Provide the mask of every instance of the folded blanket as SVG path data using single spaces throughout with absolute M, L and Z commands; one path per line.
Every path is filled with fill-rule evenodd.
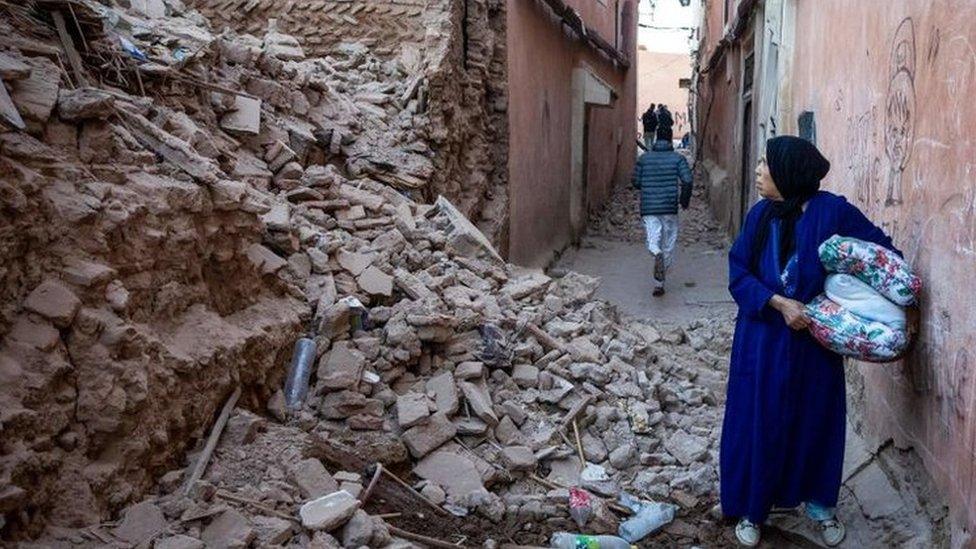
M 822 294 L 807 305 L 807 311 L 811 319 L 810 332 L 823 346 L 837 353 L 870 362 L 889 362 L 898 358 L 906 351 L 909 343 L 908 335 L 904 328 L 895 328 L 880 322 L 876 322 L 860 318 Z
M 894 304 L 869 285 L 854 276 L 846 274 L 832 274 L 827 277 L 825 285 L 825 294 L 830 300 L 849 311 L 856 317 L 869 321 L 880 322 L 894 328 L 904 329 L 906 324 L 906 315 L 904 309 Z
M 834 235 L 823 243 L 818 250 L 822 264 L 828 272 L 850 274 L 868 284 L 895 304 L 902 306 L 909 306 L 917 303 L 921 288 L 921 281 L 903 259 L 893 252 L 879 245 L 853 238 Z

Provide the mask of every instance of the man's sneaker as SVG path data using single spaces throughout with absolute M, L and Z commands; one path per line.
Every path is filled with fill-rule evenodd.
M 820 521 L 821 536 L 824 543 L 829 547 L 834 547 L 840 544 L 844 539 L 846 535 L 846 530 L 843 524 L 835 518 Z
M 741 545 L 749 547 L 754 547 L 758 545 L 760 541 L 760 529 L 758 525 L 751 523 L 747 518 L 742 518 L 735 527 L 735 532 L 737 539 Z
M 663 296 L 665 293 L 665 289 L 662 287 L 655 287 L 652 293 L 653 296 L 658 297 Z

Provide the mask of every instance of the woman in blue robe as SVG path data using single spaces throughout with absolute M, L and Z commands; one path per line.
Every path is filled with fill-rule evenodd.
M 824 542 L 833 547 L 842 541 L 846 532 L 834 513 L 841 481 L 846 431 L 845 381 L 842 357 L 819 345 L 806 329 L 809 323 L 804 305 L 823 292 L 826 275 L 818 256 L 818 246 L 834 234 L 866 240 L 894 250 L 891 239 L 844 198 L 818 189 L 830 165 L 813 144 L 794 136 L 780 136 L 767 141 L 766 154 L 756 169 L 757 187 L 762 200 L 751 209 L 729 255 L 730 291 L 739 308 L 733 341 L 720 455 L 720 487 L 722 510 L 726 517 L 740 518 L 735 534 L 742 545 L 753 546 L 759 543 L 760 528 L 772 507 L 796 507 L 803 504 L 808 515 L 819 523 Z

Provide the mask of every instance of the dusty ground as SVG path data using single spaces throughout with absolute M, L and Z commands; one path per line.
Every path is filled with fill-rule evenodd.
M 556 268 L 574 271 L 602 279 L 596 296 L 616 304 L 622 313 L 635 318 L 670 324 L 684 324 L 696 319 L 734 311 L 734 305 L 727 291 L 727 240 L 715 226 L 702 196 L 696 196 L 690 208 L 679 214 L 679 242 L 674 264 L 668 274 L 665 296 L 652 297 L 651 272 L 653 267 L 650 255 L 645 247 L 643 230 L 637 208 L 637 194 L 629 189 L 620 189 L 605 210 L 591 224 L 591 229 L 578 248 L 567 250 L 556 264 Z

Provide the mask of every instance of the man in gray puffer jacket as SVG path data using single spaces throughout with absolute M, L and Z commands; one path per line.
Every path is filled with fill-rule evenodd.
M 654 259 L 653 286 L 653 296 L 660 296 L 664 294 L 665 273 L 673 261 L 678 231 L 678 204 L 685 210 L 690 202 L 692 187 L 692 175 L 686 158 L 673 150 L 671 129 L 659 127 L 656 140 L 650 150 L 641 155 L 636 164 L 632 180 L 632 186 L 640 191 L 640 207 L 647 238 L 647 246 Z

